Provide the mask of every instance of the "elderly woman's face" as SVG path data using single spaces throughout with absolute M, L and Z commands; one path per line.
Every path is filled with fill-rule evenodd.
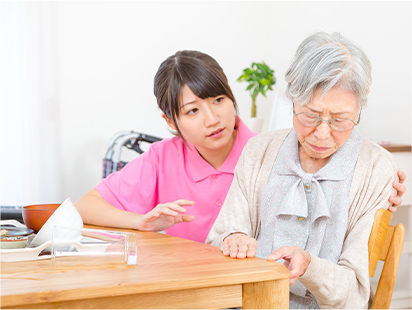
M 294 104 L 295 113 L 299 113 L 303 112 L 315 114 L 325 120 L 333 118 L 344 118 L 356 121 L 358 113 L 358 101 L 356 95 L 351 91 L 338 87 L 334 87 L 321 97 L 321 89 L 316 90 L 312 99 L 306 106 L 301 106 L 297 103 Z M 300 145 L 309 157 L 319 159 L 326 159 L 339 149 L 346 141 L 349 137 L 353 129 L 343 132 L 332 130 L 327 122 L 323 122 L 315 127 L 308 127 L 301 124 L 297 119 L 297 117 L 293 117 L 293 125 L 297 135 Z

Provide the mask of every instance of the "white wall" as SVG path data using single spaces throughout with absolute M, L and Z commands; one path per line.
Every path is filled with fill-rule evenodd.
M 217 59 L 226 72 L 240 103 L 241 112 L 249 111 L 250 99 L 244 90 L 245 86 L 236 84 L 236 80 L 244 67 L 249 66 L 252 60 L 268 59 L 270 52 L 271 19 L 265 16 L 267 29 L 260 30 L 261 14 L 272 8 L 270 3 L 232 2 L 102 2 L 57 3 L 59 66 L 59 76 L 63 150 L 64 158 L 65 194 L 76 198 L 97 183 L 101 175 L 101 162 L 109 137 L 116 132 L 125 129 L 132 129 L 164 137 L 170 135 L 157 107 L 153 91 L 153 78 L 161 62 L 180 49 L 194 49 L 208 53 Z
M 373 140 L 388 141 L 411 144 L 411 60 L 412 56 L 411 43 L 411 35 L 412 6 L 411 2 L 371 1 L 327 1 L 315 2 L 311 1 L 297 2 L 272 2 L 272 8 L 269 14 L 273 22 L 273 35 L 268 36 L 272 39 L 270 46 L 271 50 L 267 61 L 275 67 L 281 78 L 277 86 L 280 91 L 284 91 L 286 87 L 283 76 L 298 45 L 307 35 L 317 30 L 321 30 L 329 32 L 338 31 L 359 43 L 370 58 L 373 70 L 372 75 L 373 79 L 368 106 L 362 114 L 360 127 L 364 135 Z
M 275 70 L 277 81 L 275 91 L 283 95 L 285 89 L 284 74 L 299 43 L 307 36 L 316 30 L 337 31 L 357 41 L 369 54 L 373 67 L 373 86 L 370 94 L 368 107 L 362 116 L 361 130 L 364 135 L 373 140 L 389 140 L 400 143 L 411 143 L 411 2 L 328 2 L 258 1 L 166 2 L 119 2 L 88 2 L 78 1 L 74 2 L 47 2 L 53 14 L 50 18 L 55 27 L 51 30 L 55 37 L 57 101 L 56 111 L 59 122 L 63 190 L 61 200 L 70 196 L 74 201 L 95 185 L 101 178 L 101 163 L 109 138 L 117 131 L 131 129 L 163 137 L 170 135 L 157 107 L 153 91 L 153 78 L 159 65 L 167 57 L 180 49 L 196 49 L 207 53 L 214 57 L 225 70 L 239 105 L 241 116 L 248 116 L 250 108 L 250 99 L 244 85 L 236 82 L 243 69 L 255 61 L 263 60 Z M 274 95 L 273 91 L 267 98 L 258 97 L 258 115 L 265 117 L 266 128 Z
M 61 136 L 59 130 L 58 110 L 59 106 L 57 91 L 57 47 L 54 33 L 55 29 L 54 12 L 48 3 L 0 1 L 0 143 L 0 206 L 19 206 L 32 203 L 51 202 L 59 202 L 64 196 L 62 190 L 61 156 L 60 152 Z

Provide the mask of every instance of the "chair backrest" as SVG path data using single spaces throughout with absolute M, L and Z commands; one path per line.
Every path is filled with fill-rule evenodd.
M 368 245 L 369 251 L 369 276 L 373 277 L 379 260 L 384 261 L 382 272 L 379 281 L 378 285 L 372 305 L 371 309 L 388 309 L 390 305 L 391 300 L 401 254 L 404 242 L 405 229 L 403 224 L 398 224 L 394 227 L 389 224 L 392 218 L 392 213 L 384 209 L 380 209 L 376 213 Z

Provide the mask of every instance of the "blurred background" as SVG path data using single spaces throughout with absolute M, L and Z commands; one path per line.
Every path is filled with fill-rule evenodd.
M 0 45 L 1 161 L 0 206 L 16 206 L 48 202 L 61 202 L 68 197 L 75 201 L 100 181 L 102 174 L 102 161 L 111 135 L 122 130 L 133 130 L 163 138 L 171 136 L 158 108 L 153 93 L 153 78 L 161 62 L 178 50 L 193 49 L 208 53 L 218 61 L 224 70 L 238 102 L 241 117 L 250 117 L 251 99 L 244 83 L 238 83 L 237 79 L 252 62 L 264 62 L 274 69 L 277 83 L 265 99 L 260 94 L 257 99 L 258 117 L 264 117 L 263 131 L 268 131 L 275 100 L 285 98 L 284 74 L 299 44 L 305 37 L 318 30 L 330 32 L 337 31 L 359 43 L 369 56 L 373 66 L 373 80 L 368 107 L 363 111 L 360 127 L 362 133 L 371 140 L 411 144 L 411 2 L 337 1 L 305 2 L 283 1 L 189 1 L 86 1 L 0 1 Z

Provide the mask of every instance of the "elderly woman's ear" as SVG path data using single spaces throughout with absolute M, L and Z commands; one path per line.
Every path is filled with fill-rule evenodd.
M 393 182 L 393 186 L 397 191 L 397 196 L 390 196 L 389 200 L 392 204 L 388 209 L 389 211 L 393 213 L 397 211 L 397 207 L 401 205 L 402 203 L 402 197 L 406 190 L 406 186 L 403 184 L 406 178 L 406 174 L 402 170 L 398 170 L 398 172 L 399 182 Z

